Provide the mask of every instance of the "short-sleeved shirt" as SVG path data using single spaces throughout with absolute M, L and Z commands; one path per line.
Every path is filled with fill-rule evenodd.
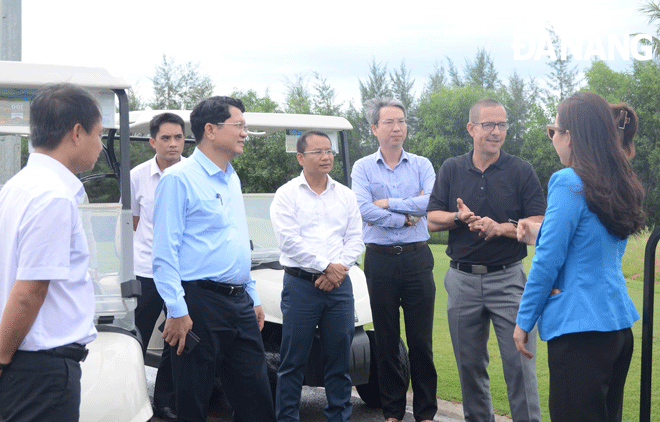
M 31 153 L 27 165 L 6 183 L 0 191 L 0 231 L 2 237 L 0 251 L 0 316 L 6 306 L 11 290 L 16 280 L 49 280 L 47 295 L 33 324 L 18 349 L 26 351 L 44 350 L 75 342 L 85 344 L 91 342 L 97 334 L 93 321 L 95 309 L 94 288 L 88 271 L 89 253 L 87 241 L 78 209 L 78 203 L 85 193 L 80 180 L 60 162 L 44 154 Z
M 156 155 L 153 158 L 142 163 L 133 168 L 130 173 L 131 187 L 131 203 L 132 215 L 141 217 L 135 232 L 133 245 L 134 253 L 134 274 L 143 277 L 152 278 L 152 268 L 151 255 L 153 239 L 153 211 L 155 191 L 162 174 L 156 160 Z M 181 160 L 186 160 L 182 155 Z
M 461 198 L 466 206 L 477 216 L 490 218 L 499 223 L 504 223 L 511 219 L 517 220 L 531 216 L 544 215 L 546 207 L 546 201 L 538 178 L 533 168 L 528 162 L 502 151 L 498 160 L 483 172 L 474 166 L 472 159 L 473 150 L 466 154 L 447 159 L 440 168 L 429 202 L 428 211 L 439 210 L 453 212 L 457 211 L 457 198 Z M 522 259 L 527 255 L 527 246 L 514 239 L 502 236 L 486 241 L 475 232 L 472 232 L 464 225 L 450 231 L 446 253 L 452 260 L 463 263 L 479 265 L 506 265 Z

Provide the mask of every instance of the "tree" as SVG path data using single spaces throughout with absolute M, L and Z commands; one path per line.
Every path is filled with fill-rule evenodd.
M 464 84 L 460 77 L 458 71 L 453 62 L 450 58 L 447 57 L 448 65 L 448 71 L 450 78 L 452 87 L 460 87 L 464 86 Z
M 286 78 L 285 84 L 287 88 L 286 104 L 285 109 L 287 113 L 311 114 L 311 100 L 310 95 L 305 78 L 304 74 L 297 74 L 292 79 Z
M 341 104 L 336 104 L 336 94 L 334 89 L 327 83 L 327 79 L 321 76 L 318 72 L 314 72 L 315 81 L 314 88 L 314 93 L 312 97 L 312 110 L 313 114 L 326 115 L 339 115 L 341 110 Z
M 179 64 L 172 58 L 163 55 L 162 63 L 156 67 L 155 74 L 152 79 L 153 85 L 154 99 L 150 104 L 151 108 L 157 110 L 185 110 L 192 109 L 197 103 L 213 94 L 214 86 L 210 76 L 200 74 L 200 67 L 199 63 L 188 62 L 183 64 Z
M 407 110 L 413 110 L 415 99 L 413 90 L 412 90 L 415 80 L 411 79 L 410 70 L 407 69 L 405 65 L 405 61 L 402 61 L 399 68 L 390 73 L 390 79 L 391 89 L 393 97 L 399 100 L 403 103 Z
M 653 0 L 648 0 L 638 8 L 638 11 L 647 16 L 649 24 L 653 24 L 657 21 L 660 22 L 660 5 Z M 640 42 L 645 45 L 651 45 L 652 47 L 653 54 L 655 58 L 660 58 L 660 40 L 657 36 L 652 36 L 651 42 L 645 39 L 641 39 Z M 656 24 L 656 34 L 660 36 L 660 24 Z
M 587 90 L 598 94 L 604 97 L 608 102 L 613 103 L 620 102 L 625 97 L 628 83 L 628 76 L 622 73 L 612 71 L 610 67 L 603 61 L 597 60 L 592 63 L 589 69 L 585 72 L 586 88 Z
M 427 96 L 438 90 L 446 85 L 445 76 L 445 70 L 443 65 L 441 63 L 439 66 L 437 62 L 434 65 L 434 71 L 429 76 L 429 82 L 425 85 L 424 90 L 422 96 Z
M 387 66 L 376 62 L 373 58 L 369 68 L 370 73 L 366 82 L 359 80 L 359 87 L 361 96 L 362 104 L 373 98 L 382 97 L 391 97 L 392 93 L 387 75 Z
M 503 89 L 502 97 L 504 106 L 507 112 L 507 119 L 509 124 L 504 149 L 508 152 L 514 155 L 519 155 L 526 129 L 526 125 L 530 117 L 532 106 L 536 104 L 539 94 L 535 84 L 531 80 L 528 84 L 514 69 L 514 73 L 509 78 L 507 87 Z
M 490 90 L 495 90 L 499 82 L 498 77 L 498 73 L 495 69 L 493 61 L 489 53 L 486 52 L 482 47 L 477 53 L 474 61 L 466 60 L 465 75 L 465 83 L 471 85 Z
M 572 66 L 573 55 L 568 50 L 564 59 L 562 59 L 561 50 L 561 41 L 551 25 L 545 29 L 548 31 L 554 50 L 556 58 L 547 65 L 551 68 L 550 77 L 548 83 L 550 89 L 547 93 L 546 97 L 548 103 L 559 103 L 576 91 L 578 85 L 577 78 L 577 66 Z

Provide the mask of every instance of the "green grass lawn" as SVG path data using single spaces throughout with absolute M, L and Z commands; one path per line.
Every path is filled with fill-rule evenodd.
M 431 245 L 435 260 L 436 302 L 433 345 L 434 349 L 434 359 L 438 375 L 438 398 L 461 403 L 461 390 L 447 323 L 446 310 L 447 294 L 443 283 L 444 277 L 449 265 L 449 260 L 444 251 L 445 245 Z M 628 282 L 628 290 L 641 316 L 642 313 L 643 262 L 646 242 L 650 233 L 646 232 L 630 239 L 622 262 L 624 273 Z M 641 356 L 641 318 L 633 327 L 635 339 L 635 350 L 628 376 L 624 401 L 623 421 L 639 420 Z M 489 372 L 492 398 L 495 411 L 500 414 L 509 414 L 509 409 L 501 363 L 494 330 L 491 328 L 491 335 L 488 345 L 490 356 Z M 549 421 L 548 406 L 548 385 L 547 348 L 545 342 L 537 339 L 537 373 L 542 414 L 543 420 Z M 651 420 L 660 420 L 660 381 L 655 377 L 652 386 L 652 399 Z M 654 340 L 657 339 L 660 331 L 660 312 L 654 312 Z M 529 247 L 529 256 L 523 261 L 528 272 L 533 254 L 533 247 Z M 654 355 L 660 353 L 660 342 L 654 341 Z M 655 304 L 660 303 L 659 291 L 656 287 Z M 660 265 L 655 272 L 660 275 Z

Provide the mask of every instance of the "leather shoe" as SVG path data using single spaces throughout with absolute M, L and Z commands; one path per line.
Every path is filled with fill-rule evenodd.
M 162 407 L 160 408 L 153 406 L 154 415 L 163 420 L 169 422 L 174 422 L 177 420 L 177 416 L 175 412 L 169 407 Z

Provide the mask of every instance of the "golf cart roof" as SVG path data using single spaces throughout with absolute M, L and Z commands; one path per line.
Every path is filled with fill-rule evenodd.
M 349 121 L 342 117 L 334 116 L 273 113 L 245 112 L 244 116 L 251 135 L 267 135 L 277 131 L 289 129 L 306 130 L 318 130 L 332 132 L 354 129 Z M 192 133 L 190 129 L 190 110 L 145 110 L 130 113 L 130 129 L 131 133 L 136 133 L 149 134 L 149 123 L 154 116 L 166 112 L 170 112 L 178 115 L 183 118 L 186 124 L 186 137 L 192 137 Z
M 102 68 L 40 64 L 6 61 L 0 61 L 0 134 L 6 134 L 29 135 L 29 103 L 35 96 L 38 89 L 49 84 L 67 82 L 76 84 L 90 90 L 99 99 L 103 112 L 103 123 L 106 128 L 115 127 L 115 99 L 113 91 L 119 89 L 124 90 L 131 87 L 122 77 L 114 75 Z

